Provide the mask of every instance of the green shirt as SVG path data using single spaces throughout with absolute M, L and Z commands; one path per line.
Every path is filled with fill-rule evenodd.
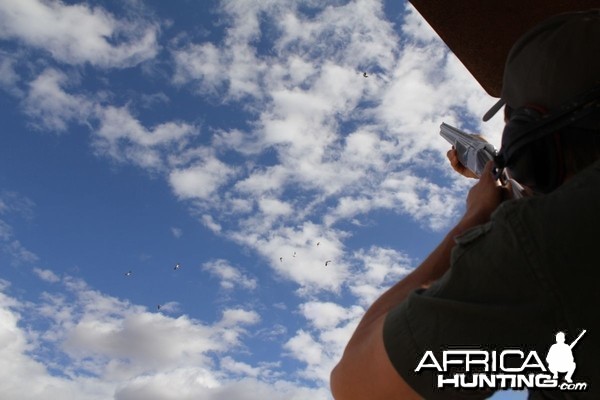
M 552 194 L 504 202 L 494 213 L 489 223 L 474 228 L 457 237 L 449 271 L 428 289 L 415 291 L 404 302 L 388 313 L 384 327 L 384 342 L 391 362 L 407 383 L 427 399 L 486 398 L 492 392 L 437 387 L 438 372 L 431 368 L 415 372 L 426 351 L 432 351 L 441 364 L 443 350 L 452 349 L 480 349 L 499 353 L 506 349 L 521 349 L 525 355 L 535 350 L 547 370 L 546 356 L 559 331 L 565 332 L 568 345 L 584 330 L 588 330 L 572 349 L 576 365 L 572 382 L 587 382 L 587 391 L 566 392 L 556 389 L 530 391 L 530 399 L 600 399 L 600 326 L 597 308 L 600 304 L 600 293 L 595 274 L 600 267 L 600 161 L 570 179 Z

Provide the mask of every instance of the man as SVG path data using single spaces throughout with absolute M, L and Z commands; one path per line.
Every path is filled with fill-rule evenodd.
M 600 399 L 600 328 L 596 308 L 600 303 L 600 297 L 593 273 L 600 265 L 598 233 L 600 229 L 600 26 L 600 10 L 565 14 L 548 20 L 529 31 L 513 47 L 506 61 L 501 99 L 485 116 L 486 121 L 504 105 L 506 122 L 500 154 L 495 163 L 490 162 L 467 196 L 465 215 L 422 264 L 381 296 L 366 312 L 348 343 L 342 358 L 331 374 L 331 389 L 336 400 L 367 399 L 373 400 L 486 398 L 499 387 L 492 385 L 471 389 L 439 386 L 439 372 L 434 367 L 448 349 L 476 349 L 488 351 L 491 366 L 493 352 L 499 357 L 506 348 L 513 351 L 501 363 L 480 372 L 487 374 L 521 370 L 521 375 L 546 372 L 540 377 L 548 380 L 529 390 L 530 399 Z M 573 351 L 578 366 L 573 381 L 585 383 L 577 388 L 564 386 L 564 376 L 554 380 L 542 360 L 557 330 L 573 335 L 586 329 L 590 332 Z M 536 195 L 506 202 L 510 192 L 498 183 L 496 169 L 505 168 L 512 177 L 529 188 Z M 465 365 L 454 360 L 455 373 L 467 372 Z M 526 370 L 520 355 L 530 354 Z
M 547 361 L 549 370 L 553 373 L 553 378 L 558 378 L 558 372 L 566 372 L 565 380 L 570 383 L 572 382 L 572 376 L 575 370 L 576 366 L 572 352 L 572 345 L 565 344 L 565 336 L 564 332 L 558 332 L 556 335 L 556 343 L 551 346 L 547 355 L 546 360 Z

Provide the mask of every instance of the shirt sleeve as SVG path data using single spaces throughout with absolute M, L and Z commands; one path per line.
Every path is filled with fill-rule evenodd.
M 490 397 L 492 390 L 460 390 L 444 385 L 440 388 L 438 384 L 438 372 L 431 368 L 415 371 L 426 351 L 432 351 L 437 360 L 442 360 L 442 351 L 452 349 L 480 349 L 490 351 L 511 348 L 536 348 L 540 342 L 540 336 L 555 329 L 545 324 L 553 320 L 553 310 L 528 264 L 528 259 L 519 245 L 519 235 L 501 218 L 494 218 L 490 223 L 476 227 L 455 239 L 457 243 L 452 253 L 451 267 L 445 275 L 428 289 L 415 291 L 402 303 L 388 313 L 383 330 L 384 344 L 390 360 L 398 372 L 408 384 L 426 399 L 469 399 Z

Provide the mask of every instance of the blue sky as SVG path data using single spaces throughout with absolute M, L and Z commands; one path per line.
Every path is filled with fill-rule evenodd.
M 497 144 L 502 121 L 480 125 L 480 116 L 493 102 L 408 3 L 391 1 L 143 1 L 84 1 L 0 0 L 0 339 L 0 393 L 4 399 L 121 399 L 329 399 L 328 377 L 357 321 L 376 296 L 420 263 L 462 213 L 464 195 L 472 182 L 453 173 L 445 160 L 446 144 L 437 134 L 442 121 L 481 133 Z M 502 393 L 495 398 L 524 398 Z

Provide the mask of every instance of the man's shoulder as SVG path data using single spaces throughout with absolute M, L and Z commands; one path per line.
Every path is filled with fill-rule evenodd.
M 489 271 L 495 264 L 501 271 L 520 270 L 527 264 L 537 271 L 536 276 L 543 274 L 539 269 L 550 269 L 559 265 L 571 265 L 571 261 L 583 265 L 582 261 L 589 262 L 591 250 L 596 248 L 595 238 L 587 234 L 600 226 L 600 161 L 574 177 L 566 184 L 551 194 L 508 201 L 502 204 L 493 214 L 490 222 L 473 228 L 454 238 L 457 244 L 452 253 L 452 264 L 462 261 L 463 265 L 477 265 L 482 258 L 486 260 Z M 577 248 L 578 252 L 570 251 Z
M 553 192 L 549 194 L 507 201 L 500 206 L 492 216 L 492 221 L 501 222 L 512 220 L 525 221 L 530 220 L 539 226 L 541 222 L 551 220 L 560 222 L 559 215 L 584 213 L 591 210 L 600 211 L 600 160 L 574 176 Z M 598 218 L 600 214 L 589 216 Z

